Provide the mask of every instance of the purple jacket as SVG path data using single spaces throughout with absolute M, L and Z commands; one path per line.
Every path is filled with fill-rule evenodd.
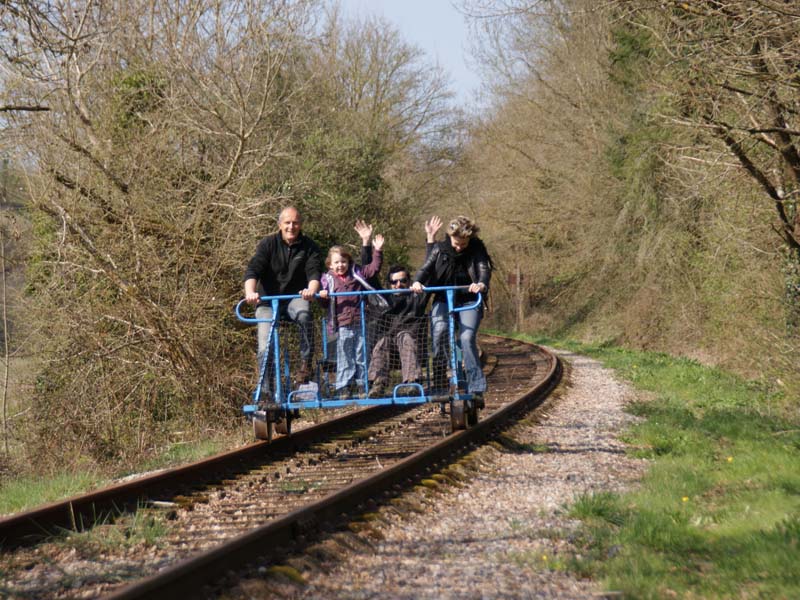
M 370 279 L 380 271 L 382 264 L 382 251 L 374 249 L 371 263 L 363 267 L 354 264 L 343 279 L 329 271 L 321 277 L 322 289 L 335 293 L 359 291 L 366 290 L 353 276 L 353 270 L 364 279 Z M 320 299 L 320 303 L 326 307 L 330 307 L 330 319 L 328 325 L 331 332 L 341 326 L 348 326 L 360 322 L 360 296 L 338 296 L 334 298 L 335 302 L 331 303 L 329 299 Z

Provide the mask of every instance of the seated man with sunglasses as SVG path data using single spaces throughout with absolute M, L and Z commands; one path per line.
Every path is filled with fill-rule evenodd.
M 422 376 L 418 350 L 421 337 L 424 333 L 426 323 L 425 312 L 428 298 L 426 294 L 419 295 L 411 293 L 396 293 L 386 297 L 390 301 L 391 307 L 382 317 L 379 327 L 379 337 L 372 351 L 368 374 L 370 385 L 369 397 L 376 398 L 383 397 L 387 392 L 390 372 L 394 366 L 390 361 L 392 350 L 396 348 L 400 361 L 400 369 L 403 383 L 419 383 Z M 392 265 L 388 271 L 387 282 L 392 290 L 408 289 L 411 282 L 409 271 L 401 265 Z

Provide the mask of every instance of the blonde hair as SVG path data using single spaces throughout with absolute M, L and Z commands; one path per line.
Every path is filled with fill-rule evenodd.
M 332 258 L 333 254 L 339 254 L 348 261 L 348 266 L 353 266 L 353 261 L 352 254 L 343 246 L 336 245 L 330 248 L 327 256 L 325 262 L 326 267 L 329 268 L 331 267 Z
M 447 231 L 448 235 L 461 238 L 470 238 L 475 237 L 479 234 L 480 229 L 471 219 L 465 216 L 457 216 L 450 221 Z

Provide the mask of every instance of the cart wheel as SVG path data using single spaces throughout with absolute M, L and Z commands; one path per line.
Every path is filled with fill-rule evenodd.
M 270 420 L 268 415 L 263 411 L 257 411 L 252 420 L 255 439 L 266 440 L 271 442 L 274 436 L 274 423 Z
M 290 414 L 286 413 L 282 419 L 278 420 L 275 424 L 275 431 L 280 434 L 287 435 L 291 434 L 291 424 L 292 418 Z
M 451 427 L 454 432 L 459 430 L 466 429 L 467 425 L 465 406 L 465 402 L 462 400 L 454 400 L 456 399 L 450 401 L 450 405 Z
M 478 421 L 478 411 L 476 403 L 473 401 L 464 401 L 467 425 L 469 427 L 477 425 Z

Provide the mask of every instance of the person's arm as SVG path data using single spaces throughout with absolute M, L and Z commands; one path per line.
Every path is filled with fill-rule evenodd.
M 371 241 L 373 230 L 373 226 L 360 219 L 357 219 L 354 226 L 355 231 L 357 232 L 362 241 L 360 253 L 360 264 L 365 265 L 369 264 L 372 260 L 372 250 L 373 250 Z
M 360 253 L 360 264 L 366 265 L 372 262 L 373 254 L 373 247 L 371 244 L 367 245 L 362 245 Z
M 357 219 L 354 226 L 355 231 L 357 232 L 362 241 L 362 246 L 366 246 L 370 245 L 370 241 L 372 236 L 373 230 L 373 226 L 360 219 Z
M 321 284 L 321 288 L 319 292 L 319 301 L 322 306 L 327 308 L 329 305 L 329 295 L 330 291 L 328 288 L 328 281 L 326 276 L 324 276 Z
M 244 286 L 244 293 L 246 302 L 253 305 L 258 303 L 260 296 L 257 290 L 257 280 L 253 278 L 245 279 Z
M 307 287 L 300 292 L 301 297 L 306 300 L 311 300 L 320 290 L 320 280 L 310 280 Z
M 320 280 L 322 276 L 322 261 L 319 247 L 314 243 L 310 241 L 305 266 L 305 273 L 308 282 L 306 288 L 300 291 L 300 296 L 309 301 L 313 296 L 320 291 Z
M 375 236 L 373 246 L 373 257 L 369 264 L 362 267 L 362 271 L 364 279 L 369 279 L 373 277 L 378 273 L 379 273 L 382 265 L 382 250 L 384 243 L 384 238 L 381 234 Z
M 439 253 L 438 247 L 435 243 L 428 254 L 423 264 L 418 270 L 414 276 L 413 282 L 410 288 L 416 293 L 421 293 L 424 289 L 424 284 L 428 284 L 435 267 L 436 259 Z
M 478 281 L 469 286 L 469 292 L 475 293 L 479 292 L 485 294 L 489 287 L 491 276 L 491 261 L 489 257 L 488 252 L 481 240 L 474 240 L 480 243 L 474 245 L 476 254 L 475 260 L 476 268 L 476 277 Z
M 426 258 L 429 256 L 437 239 L 435 239 L 436 234 L 442 225 L 442 221 L 440 217 L 433 215 L 425 224 L 426 240 Z
M 258 291 L 258 282 L 259 278 L 267 269 L 269 262 L 268 240 L 265 238 L 260 241 L 253 256 L 248 263 L 244 277 L 244 290 L 245 300 L 250 304 L 256 304 L 260 298 Z
M 442 221 L 440 217 L 435 215 L 425 222 L 426 240 L 426 244 L 432 244 L 436 242 L 435 238 L 436 234 L 442 226 Z

